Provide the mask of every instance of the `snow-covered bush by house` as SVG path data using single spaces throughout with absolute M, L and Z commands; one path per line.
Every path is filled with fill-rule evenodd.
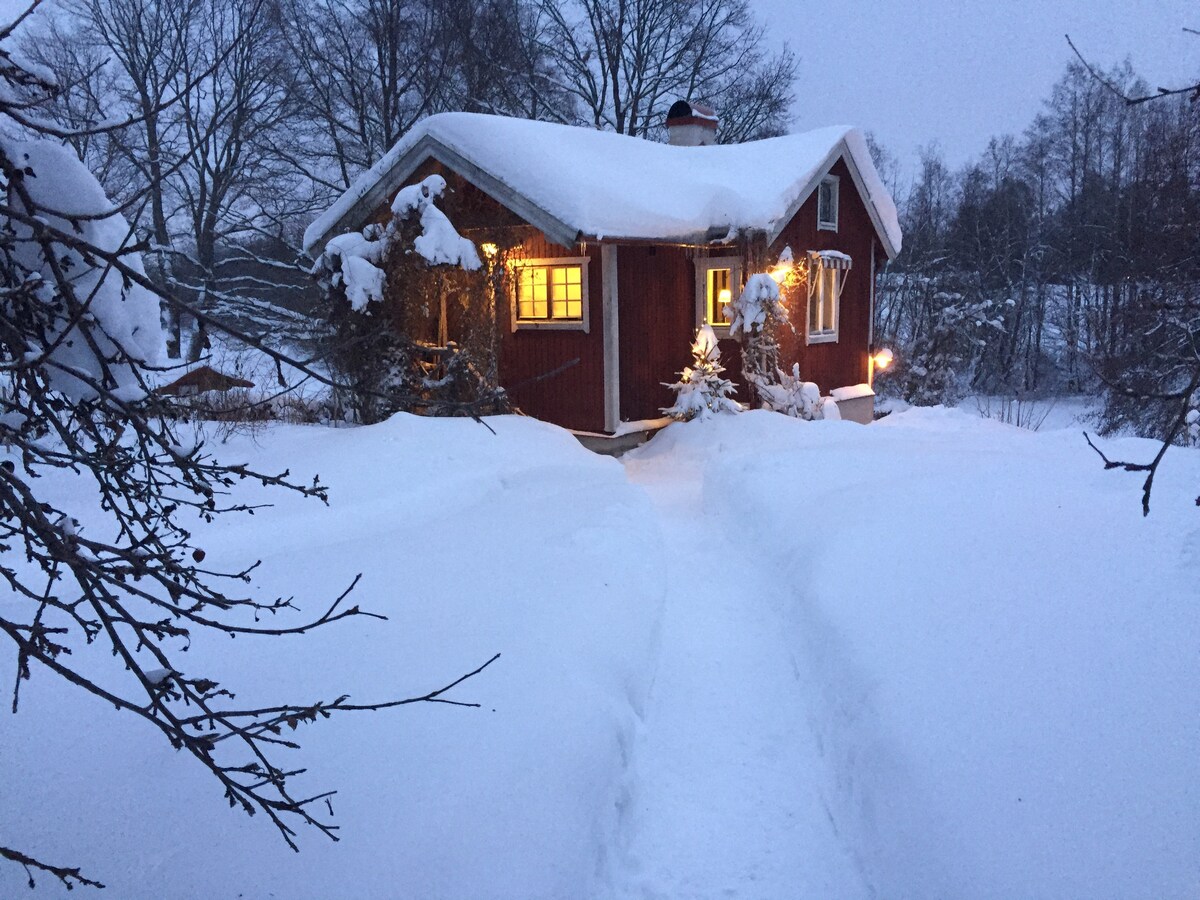
M 478 271 L 482 264 L 475 246 L 471 241 L 459 235 L 447 216 L 433 202 L 445 192 L 447 184 L 443 177 L 435 174 L 429 176 L 417 185 L 410 185 L 399 191 L 391 207 L 393 215 L 402 220 L 415 213 L 419 216 L 421 233 L 413 242 L 413 249 L 431 265 L 446 265 L 457 266 L 468 271 Z
M 494 322 L 482 323 L 451 340 L 445 325 L 448 298 L 454 296 L 478 317 L 492 306 L 486 299 L 501 268 L 492 266 L 486 272 L 474 243 L 460 235 L 436 202 L 448 188 L 443 176 L 433 175 L 400 190 L 391 206 L 392 218 L 385 224 L 371 224 L 358 233 L 331 238 L 313 270 L 325 299 L 332 334 L 329 357 L 347 388 L 345 402 L 362 422 L 376 422 L 399 410 L 452 413 L 470 406 L 470 412 L 500 412 L 508 407 L 496 380 Z
M 772 329 L 788 322 L 788 312 L 782 301 L 779 285 L 767 274 L 759 273 L 750 277 L 738 296 L 731 301 L 728 308 L 732 315 L 730 326 L 730 337 L 736 337 L 743 333 L 748 339 L 753 335 L 771 336 Z
M 704 325 L 699 330 L 692 346 L 693 364 L 682 371 L 680 381 L 667 385 L 676 392 L 676 404 L 662 410 L 664 414 L 680 420 L 705 419 L 717 413 L 725 412 L 734 413 L 742 411 L 742 405 L 731 397 L 737 387 L 723 375 L 725 369 L 720 363 L 720 352 L 716 335 L 710 325 Z
M 330 240 L 315 268 L 314 273 L 327 278 L 330 287 L 341 289 L 352 310 L 361 311 L 368 303 L 382 301 L 385 282 L 384 272 L 380 267 L 386 246 L 383 226 L 373 223 L 361 231 L 337 236 Z
M 411 241 L 411 249 L 429 264 L 457 266 L 467 271 L 478 271 L 482 264 L 474 244 L 459 234 L 443 211 L 437 208 L 434 201 L 444 193 L 447 185 L 442 175 L 430 175 L 418 184 L 407 186 L 399 191 L 391 207 L 394 218 L 388 225 L 370 224 L 360 232 L 338 235 L 330 240 L 313 270 L 315 276 L 342 292 L 353 310 L 360 311 L 370 302 L 383 300 L 386 278 L 382 265 L 384 255 L 396 241 L 398 223 L 416 217 L 421 231 Z
M 830 397 L 822 397 L 818 386 L 812 382 L 805 381 L 800 374 L 799 364 L 794 364 L 790 373 L 776 369 L 776 379 L 772 382 L 760 382 L 758 386 L 762 408 L 805 420 L 836 419 L 841 418 L 836 402 Z
M 1185 420 L 1186 430 L 1186 436 L 1189 443 L 1195 446 L 1200 446 L 1200 408 L 1194 407 L 1187 412 Z
M 762 401 L 765 389 L 772 385 L 779 369 L 779 347 L 777 335 L 778 329 L 789 324 L 788 312 L 783 300 L 779 284 L 767 274 L 759 273 L 750 277 L 740 293 L 729 305 L 728 310 L 731 315 L 730 337 L 743 336 L 742 370 L 744 378 Z

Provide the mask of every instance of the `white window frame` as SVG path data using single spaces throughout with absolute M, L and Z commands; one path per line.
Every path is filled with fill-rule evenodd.
M 719 257 L 695 257 L 695 327 L 698 328 L 705 324 L 708 312 L 708 299 L 707 295 L 708 273 L 713 270 L 730 269 L 730 281 L 731 301 L 738 299 L 742 286 L 742 265 L 740 257 L 732 256 L 723 256 Z M 729 331 L 729 323 L 710 323 L 718 336 L 727 336 Z
M 840 176 L 828 175 L 819 184 L 817 194 L 817 227 L 819 231 L 838 231 L 839 223 Z M 831 219 L 822 219 L 821 214 L 820 192 L 822 188 L 828 186 L 830 190 L 833 215 Z
M 808 297 L 804 312 L 806 341 L 808 345 L 838 342 L 840 331 L 840 300 L 844 287 L 846 276 L 850 269 L 827 267 L 818 253 L 809 253 Z M 824 305 L 824 292 L 829 280 L 833 282 L 834 295 L 832 305 L 833 322 L 831 328 L 822 328 L 814 333 L 811 329 L 813 302 L 817 304 L 819 324 L 824 325 L 820 320 Z M 832 278 L 828 280 L 824 277 L 827 272 L 832 274 Z
M 560 330 L 589 332 L 590 314 L 588 264 L 591 257 L 576 257 L 521 259 L 512 260 L 509 264 L 512 272 L 510 299 L 511 328 L 513 332 L 520 330 Z M 519 289 L 520 269 L 530 267 L 543 268 L 577 266 L 581 269 L 581 320 L 523 319 L 519 317 Z

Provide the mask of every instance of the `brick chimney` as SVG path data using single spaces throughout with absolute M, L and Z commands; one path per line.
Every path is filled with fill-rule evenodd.
M 677 146 L 705 146 L 715 144 L 718 124 L 718 117 L 711 108 L 702 104 L 679 100 L 672 105 L 667 114 L 666 124 L 668 132 L 668 143 Z

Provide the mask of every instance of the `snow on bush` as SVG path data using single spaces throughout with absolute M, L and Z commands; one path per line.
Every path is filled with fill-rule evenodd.
M 386 247 L 381 226 L 374 224 L 366 227 L 362 232 L 339 235 L 328 242 L 321 262 L 332 275 L 333 286 L 342 288 L 352 309 L 361 311 L 369 302 L 382 300 L 385 281 L 384 272 L 379 267 Z
M 750 277 L 741 292 L 727 307 L 731 314 L 730 337 L 743 336 L 742 370 L 744 379 L 761 395 L 763 387 L 771 382 L 778 368 L 779 348 L 776 333 L 779 328 L 788 324 L 788 313 L 783 301 L 779 285 L 768 275 L 760 273 Z
M 1200 445 L 1200 408 L 1192 408 L 1187 412 L 1185 420 L 1186 428 L 1186 435 L 1189 442 L 1194 445 Z
M 729 305 L 733 314 L 730 335 L 744 334 L 743 365 L 744 377 L 753 387 L 762 408 L 806 420 L 840 418 L 836 402 L 829 398 L 822 398 L 818 386 L 801 378 L 798 364 L 794 364 L 790 373 L 783 371 L 778 365 L 779 349 L 776 332 L 790 322 L 779 284 L 767 273 L 751 276 L 738 298 Z M 787 265 L 793 263 L 792 251 L 788 246 L 780 256 L 780 264 Z
M 668 385 L 676 394 L 676 402 L 672 407 L 661 409 L 664 414 L 680 420 L 705 419 L 716 413 L 725 412 L 734 413 L 742 411 L 743 406 L 731 397 L 736 385 L 723 376 L 725 369 L 720 363 L 720 352 L 716 335 L 710 325 L 704 325 L 699 330 L 692 346 L 693 364 L 682 371 L 680 381 Z
M 801 378 L 798 363 L 793 365 L 790 373 L 777 369 L 775 382 L 762 382 L 757 385 L 763 409 L 779 412 L 792 417 L 810 421 L 822 419 L 841 419 L 837 404 L 832 398 L 823 398 L 817 385 Z
M 369 225 L 360 232 L 336 236 L 330 240 L 313 270 L 314 274 L 327 276 L 332 287 L 342 289 L 353 311 L 362 311 L 370 302 L 382 300 L 387 279 L 382 268 L 383 259 L 397 232 L 394 221 L 386 227 L 376 224 Z M 390 209 L 397 220 L 404 220 L 413 215 L 418 215 L 421 232 L 414 240 L 412 249 L 430 265 L 452 265 L 471 272 L 479 270 L 482 264 L 474 244 L 459 234 L 447 216 L 434 203 L 446 190 L 445 178 L 432 174 L 419 183 L 400 189 Z
M 418 184 L 405 187 L 399 191 L 392 205 L 392 213 L 400 218 L 405 218 L 413 212 L 419 213 L 422 233 L 414 242 L 414 250 L 432 265 L 454 265 L 469 271 L 479 270 L 482 264 L 474 244 L 469 240 L 460 236 L 448 218 L 433 202 L 444 193 L 447 184 L 441 175 L 431 175 Z
M 786 324 L 788 320 L 787 310 L 782 301 L 779 285 L 768 275 L 759 273 L 750 277 L 742 290 L 728 307 L 733 316 L 730 326 L 730 336 L 735 337 L 744 333 L 748 338 L 755 334 L 765 334 L 774 326 Z
M 36 292 L 44 304 L 37 314 L 46 316 L 40 327 L 46 341 L 36 352 L 45 354 L 45 371 L 53 387 L 75 400 L 92 399 L 97 392 L 88 382 L 115 381 L 117 395 L 133 400 L 144 393 L 135 370 L 138 364 L 157 364 L 165 351 L 158 299 L 141 286 L 127 282 L 120 273 L 58 241 L 39 240 L 32 227 L 9 219 L 15 238 L 12 260 L 42 283 Z M 98 182 L 70 148 L 47 140 L 13 141 L 5 139 L 4 149 L 9 158 L 24 166 L 19 188 L 10 191 L 12 205 L 45 221 L 53 229 L 78 236 L 80 241 L 109 254 L 121 254 L 121 262 L 137 273 L 144 274 L 140 255 L 130 250 L 136 239 L 127 221 L 114 208 Z M 54 267 L 70 279 L 76 300 L 88 309 L 84 316 L 74 316 L 55 288 Z M 34 209 L 27 209 L 21 191 L 27 192 Z

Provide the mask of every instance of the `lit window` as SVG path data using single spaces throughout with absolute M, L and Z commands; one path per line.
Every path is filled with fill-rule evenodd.
M 736 296 L 740 290 L 741 274 L 741 262 L 737 257 L 696 258 L 696 326 L 710 325 L 719 331 L 728 328 L 732 318 L 726 313 L 726 307 Z
M 518 317 L 522 319 L 545 319 L 548 315 L 548 277 L 549 269 L 540 267 L 521 267 L 520 272 L 518 292 Z
M 851 266 L 851 257 L 833 250 L 809 253 L 809 264 L 807 326 L 808 343 L 836 342 L 838 338 L 840 311 L 840 297 L 846 276 Z
M 514 328 L 525 327 L 573 328 L 587 331 L 587 258 L 559 259 L 517 261 L 513 263 L 515 279 Z
M 706 292 L 706 324 L 715 325 L 729 325 L 730 319 L 725 309 L 732 299 L 731 284 L 731 269 L 726 268 L 708 270 L 708 282 Z
M 828 176 L 820 184 L 818 188 L 818 229 L 838 231 L 839 182 L 837 176 Z

